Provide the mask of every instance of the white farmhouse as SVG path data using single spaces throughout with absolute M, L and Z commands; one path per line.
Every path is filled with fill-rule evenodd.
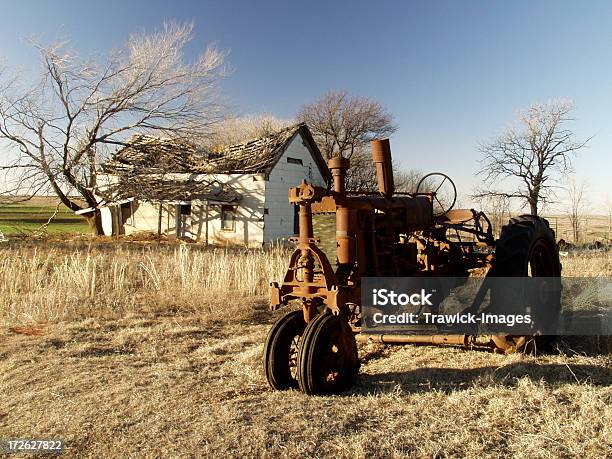
M 228 244 L 254 247 L 296 234 L 297 210 L 288 200 L 288 189 L 297 185 L 304 179 L 316 185 L 325 186 L 329 178 L 327 166 L 306 124 L 298 124 L 268 136 L 225 148 L 216 152 L 204 151 L 191 144 L 150 136 L 136 136 L 103 165 L 100 190 L 107 202 L 101 207 L 103 228 L 107 235 L 133 234 L 139 232 L 148 232 L 213 244 Z

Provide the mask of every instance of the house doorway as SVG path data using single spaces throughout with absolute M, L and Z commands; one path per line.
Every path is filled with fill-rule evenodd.
M 176 234 L 177 238 L 192 238 L 191 218 L 192 210 L 191 202 L 181 202 L 176 207 Z

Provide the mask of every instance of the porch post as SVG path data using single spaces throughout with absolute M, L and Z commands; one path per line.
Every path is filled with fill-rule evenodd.
M 163 212 L 163 202 L 160 200 L 159 206 L 158 223 L 157 239 L 159 244 L 161 238 L 162 216 Z
M 205 208 L 205 245 L 208 246 L 209 242 L 209 230 L 208 226 L 209 218 L 209 201 L 207 198 Z

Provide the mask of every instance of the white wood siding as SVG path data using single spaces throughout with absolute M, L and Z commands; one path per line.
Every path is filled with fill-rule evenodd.
M 313 157 L 305 144 L 301 134 L 298 134 L 287 147 L 283 155 L 271 172 L 265 190 L 265 207 L 268 213 L 264 216 L 265 220 L 264 233 L 264 242 L 268 242 L 294 235 L 294 206 L 288 202 L 288 189 L 299 185 L 303 179 L 318 186 L 325 186 L 325 181 Z M 303 165 L 288 163 L 287 158 L 301 159 Z
M 244 245 L 250 247 L 260 247 L 264 241 L 264 200 L 266 185 L 263 174 L 221 174 L 217 175 L 205 175 L 207 180 L 217 180 L 221 183 L 228 185 L 243 197 L 238 204 L 236 210 L 237 214 L 235 224 L 235 231 L 221 230 L 221 205 L 213 205 L 209 206 L 209 242 L 219 244 L 231 244 Z M 192 210 L 192 229 L 200 225 L 195 216 L 195 211 Z M 205 235 L 205 225 L 198 233 L 198 241 L 204 241 Z M 201 211 L 204 212 L 203 205 Z
M 210 244 L 234 244 L 255 247 L 261 246 L 264 240 L 264 200 L 266 184 L 263 174 L 225 174 L 203 175 L 172 174 L 178 178 L 208 181 L 216 180 L 220 183 L 226 184 L 243 197 L 236 205 L 235 231 L 229 231 L 221 229 L 221 205 L 210 203 L 208 211 L 208 238 Z M 158 224 L 159 204 L 154 202 L 135 201 L 132 206 L 134 213 L 131 220 L 124 224 L 125 234 L 131 234 L 144 231 L 157 232 Z M 200 242 L 204 242 L 206 237 L 206 203 L 194 200 L 192 204 L 190 221 L 191 227 L 189 232 L 192 238 Z M 162 233 L 172 236 L 176 234 L 176 219 L 177 203 L 164 202 L 162 217 Z M 103 212 L 103 218 L 110 219 L 110 212 L 107 217 Z M 108 226 L 113 227 L 110 221 Z

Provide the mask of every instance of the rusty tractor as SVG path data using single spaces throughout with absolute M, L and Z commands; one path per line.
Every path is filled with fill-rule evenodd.
M 374 340 L 385 343 L 449 344 L 459 346 L 485 344 L 498 351 L 509 352 L 525 347 L 531 336 L 492 335 L 488 336 L 458 335 L 366 335 L 360 332 L 361 318 L 361 279 L 365 277 L 396 276 L 533 276 L 560 277 L 561 266 L 553 232 L 545 219 L 530 215 L 513 218 L 503 227 L 499 238 L 494 238 L 491 223 L 483 212 L 470 209 L 453 209 L 456 199 L 456 187 L 448 176 L 436 172 L 423 178 L 414 193 L 395 192 L 389 140 L 374 140 L 371 145 L 379 192 L 350 192 L 345 189 L 345 179 L 350 160 L 342 157 L 332 157 L 328 164 L 332 180 L 327 189 L 304 182 L 289 190 L 289 201 L 299 207 L 299 235 L 292 240 L 296 245 L 282 284 L 271 283 L 271 310 L 297 302 L 302 309 L 288 312 L 273 325 L 267 337 L 264 353 L 264 368 L 269 384 L 279 390 L 298 388 L 306 394 L 334 394 L 350 388 L 356 379 L 359 367 L 356 340 Z M 334 267 L 319 245 L 313 233 L 313 214 L 335 213 L 336 245 L 336 261 Z

